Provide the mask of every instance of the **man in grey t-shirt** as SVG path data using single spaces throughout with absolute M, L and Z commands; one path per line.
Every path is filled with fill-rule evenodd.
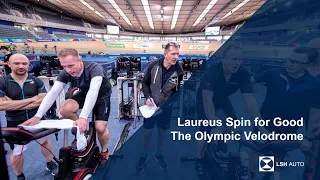
M 75 49 L 69 48 L 61 50 L 58 56 L 61 64 L 64 69 L 58 76 L 57 80 L 41 104 L 36 115 L 24 123 L 24 125 L 33 125 L 38 123 L 42 117 L 52 105 L 65 86 L 70 82 L 73 88 L 78 87 L 79 91 L 72 95 L 72 97 L 63 103 L 60 109 L 60 114 L 65 118 L 75 120 L 75 125 L 79 127 L 82 132 L 87 129 L 87 119 L 92 110 L 96 117 L 95 122 L 95 126 L 102 149 L 101 158 L 107 160 L 109 156 L 108 153 L 107 144 L 109 137 L 109 132 L 106 127 L 110 111 L 110 102 L 111 86 L 107 77 L 107 75 L 103 68 L 100 64 L 93 62 L 83 62 Z M 77 110 L 83 109 L 78 117 Z

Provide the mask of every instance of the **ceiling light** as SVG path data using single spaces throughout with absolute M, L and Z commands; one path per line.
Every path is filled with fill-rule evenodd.
M 149 5 L 148 0 L 141 0 L 145 13 L 146 14 L 149 25 L 153 30 L 154 28 L 154 27 L 153 23 L 150 9 Z
M 220 19 L 225 19 L 226 18 L 236 11 L 250 1 L 251 0 L 245 0 L 239 4 L 229 12 L 223 17 Z
M 161 9 L 161 14 L 163 14 L 163 9 Z
M 103 18 L 105 18 L 101 13 L 96 10 L 89 4 L 83 0 L 79 0 L 82 4 L 89 8 L 89 9 L 99 16 Z M 60 0 L 55 0 L 58 1 Z
M 114 9 L 118 10 L 117 11 L 125 21 L 126 23 L 132 26 L 132 24 L 125 14 L 124 14 L 122 10 L 114 0 L 108 0 L 110 4 L 114 7 Z
M 64 4 L 59 0 L 54 0 L 61 4 Z M 40 0 L 38 0 L 38 1 L 39 1 Z
M 212 7 L 216 4 L 218 0 L 211 0 L 211 1 L 206 7 L 200 15 L 193 25 L 194 26 L 195 26 L 200 22 L 203 17 L 206 17 L 204 16 L 208 13 L 209 9 L 210 11 Z
M 171 29 L 175 28 L 178 17 L 183 1 L 184 0 L 176 0 L 176 4 L 175 6 L 173 18 L 172 17 Z

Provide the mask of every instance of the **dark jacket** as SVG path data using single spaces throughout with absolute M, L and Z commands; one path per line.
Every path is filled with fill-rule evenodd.
M 149 66 L 142 82 L 142 86 L 143 92 L 146 98 L 152 97 L 154 101 L 157 106 L 159 106 L 171 96 L 180 86 L 180 84 L 183 79 L 183 74 L 184 72 L 180 63 L 178 61 L 176 65 L 176 67 L 177 67 L 175 71 L 170 77 L 164 85 L 162 87 L 162 71 L 164 58 L 160 58 L 159 60 L 152 62 Z

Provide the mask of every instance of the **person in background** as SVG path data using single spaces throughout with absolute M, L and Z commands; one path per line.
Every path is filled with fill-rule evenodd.
M 15 53 L 17 50 L 17 46 L 11 42 L 10 42 L 9 46 L 9 50 L 11 53 Z
M 311 149 L 313 140 L 312 129 L 310 126 L 314 126 L 319 121 L 320 113 L 320 89 L 318 84 L 316 78 L 309 73 L 308 68 L 312 66 L 319 55 L 315 49 L 304 47 L 296 47 L 293 51 L 288 59 L 287 59 L 285 68 L 274 68 L 265 71 L 252 77 L 251 80 L 254 83 L 265 83 L 267 89 L 267 93 L 262 105 L 261 110 L 262 119 L 272 119 L 279 117 L 282 119 L 298 119 L 303 118 L 305 122 L 304 126 L 306 127 L 307 132 L 302 142 L 300 149 L 306 152 Z M 295 126 L 281 127 L 275 127 L 272 122 L 271 124 L 265 128 L 270 132 L 283 133 L 287 134 L 292 133 L 297 133 L 299 127 Z M 309 163 L 305 170 L 304 177 L 307 180 L 312 180 L 313 165 Z M 257 155 L 251 155 L 252 161 L 256 161 Z
M 11 73 L 11 69 L 7 64 L 8 61 L 12 54 L 9 50 L 10 49 L 6 46 L 1 46 L 0 49 L 3 54 L 5 54 L 3 61 L 0 61 L 0 65 L 4 65 L 5 73 L 5 75 L 7 75 Z
M 216 52 L 214 51 L 210 51 L 208 54 L 208 58 L 209 58 Z
M 210 51 L 208 54 L 208 56 L 206 62 L 206 67 L 210 67 L 212 65 L 216 65 L 217 64 L 217 60 L 215 56 L 214 55 L 215 51 Z
M 55 51 L 56 54 L 57 52 L 57 46 L 55 44 L 53 48 Z
M 320 141 L 318 140 L 312 140 L 312 146 L 310 150 L 312 155 L 312 159 L 311 157 L 306 157 L 306 165 L 304 173 L 304 179 L 307 180 L 313 180 L 314 169 L 315 169 L 317 161 L 316 161 L 318 156 L 319 156 Z M 309 68 L 310 75 L 311 75 L 317 78 L 317 82 L 320 83 L 320 38 L 317 38 L 312 40 L 308 43 L 307 47 L 316 49 L 318 52 L 318 56 L 317 58 Z M 312 124 L 313 126 L 316 124 Z
M 32 51 L 33 57 L 35 54 L 35 49 L 36 48 L 32 47 Z

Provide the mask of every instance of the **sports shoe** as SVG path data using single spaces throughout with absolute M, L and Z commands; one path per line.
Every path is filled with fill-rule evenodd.
M 108 152 L 108 148 L 106 152 L 101 152 L 100 155 L 101 160 L 100 163 L 99 167 L 102 168 L 106 169 L 108 168 L 110 163 L 109 158 L 110 157 Z
M 240 177 L 240 180 L 250 180 L 252 179 L 250 175 L 250 173 L 247 167 L 241 166 L 242 165 L 239 165 L 235 166 L 235 167 L 237 174 L 237 176 Z
M 109 158 L 108 148 L 106 152 L 101 152 L 101 160 L 103 161 L 107 161 Z
M 136 173 L 139 175 L 143 173 L 145 164 L 146 164 L 148 158 L 143 156 L 140 156 L 140 159 L 136 168 Z
M 167 164 L 164 160 L 163 155 L 156 155 L 155 159 L 159 165 L 160 167 L 163 171 L 167 171 L 168 169 Z
M 17 177 L 17 180 L 26 180 L 26 178 L 24 177 Z
M 52 161 L 48 163 L 47 162 L 46 169 L 46 170 L 50 172 L 53 176 L 57 176 L 58 174 L 58 166 Z

